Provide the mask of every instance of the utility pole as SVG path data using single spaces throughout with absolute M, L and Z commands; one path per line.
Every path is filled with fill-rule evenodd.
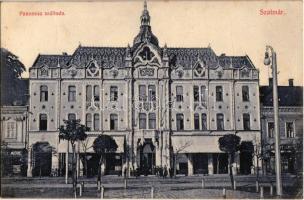
M 277 75 L 277 66 L 276 53 L 272 47 L 270 46 L 266 46 L 266 49 L 264 63 L 265 65 L 269 65 L 271 64 L 272 71 L 273 85 L 273 99 L 274 117 L 274 121 L 275 141 L 275 159 L 276 179 L 276 191 L 278 196 L 282 196 L 282 192 L 281 171 L 281 164 L 280 145 L 280 141 L 279 122 L 279 118 L 278 91 L 277 84 L 278 86 Z M 270 57 L 268 52 L 270 49 L 271 55 Z

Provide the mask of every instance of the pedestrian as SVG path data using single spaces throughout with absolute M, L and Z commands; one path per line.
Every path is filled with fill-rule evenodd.
M 165 165 L 163 174 L 163 178 L 166 178 L 168 174 L 168 171 L 166 165 Z

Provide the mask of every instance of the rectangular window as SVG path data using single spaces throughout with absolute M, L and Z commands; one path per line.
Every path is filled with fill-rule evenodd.
M 149 91 L 148 95 L 149 93 L 148 99 L 149 97 L 149 101 L 156 101 L 156 89 L 155 85 L 149 85 L 148 88 L 148 93 Z
M 76 120 L 76 114 L 72 113 L 69 113 L 68 116 L 68 120 Z
M 73 102 L 76 101 L 76 87 L 74 86 L 69 86 L 68 89 L 68 100 L 69 102 Z
M 194 101 L 197 102 L 199 101 L 199 87 L 198 86 L 194 86 L 193 89 Z
M 8 122 L 7 125 L 7 131 L 6 138 L 15 138 L 16 134 L 14 133 L 16 133 L 15 128 L 15 122 Z
M 294 138 L 295 137 L 294 128 L 294 123 L 292 122 L 286 122 L 286 137 L 289 138 Z
M 110 130 L 118 130 L 118 118 L 117 114 L 111 114 L 110 117 Z
M 222 114 L 217 114 L 217 130 L 224 130 L 224 115 Z
M 92 98 L 92 86 L 91 85 L 87 85 L 86 88 L 86 100 L 87 102 L 91 102 Z
M 206 102 L 206 86 L 201 86 L 201 100 L 202 102 Z
M 139 101 L 146 101 L 146 86 L 144 85 L 139 85 Z
M 40 88 L 40 101 L 43 102 L 47 102 L 48 100 L 48 87 L 46 85 L 42 85 Z
M 216 101 L 223 101 L 223 91 L 222 86 L 216 86 Z
M 99 114 L 94 114 L 94 130 L 96 131 L 100 130 L 100 125 Z
M 244 113 L 246 114 L 243 114 L 243 126 L 244 130 L 250 130 L 250 115 L 248 113 Z
M 100 86 L 96 85 L 94 87 L 94 101 L 96 102 L 100 101 L 100 94 L 99 87 Z
M 156 129 L 156 114 L 154 113 L 149 113 L 149 129 Z
M 274 123 L 272 122 L 268 122 L 268 136 L 269 138 L 273 138 L 274 136 Z
M 202 130 L 207 130 L 207 117 L 205 113 L 204 113 L 201 115 L 202 117 L 201 121 L 202 119 Z
M 92 130 L 92 116 L 89 112 L 87 115 L 86 113 L 86 126 L 91 129 L 89 130 Z
M 116 86 L 111 86 L 110 89 L 110 101 L 117 101 L 118 99 L 118 87 Z
M 183 100 L 183 87 L 181 86 L 176 86 L 176 101 L 178 102 L 182 102 Z
M 184 130 L 184 118 L 183 114 L 177 114 L 176 117 L 176 125 L 178 132 L 180 130 Z
M 242 86 L 242 97 L 243 101 L 249 101 L 249 87 L 247 86 Z
M 144 113 L 139 113 L 139 129 L 146 129 L 146 114 Z
M 194 114 L 194 128 L 195 130 L 199 130 L 200 129 L 199 122 L 199 114 Z
M 39 130 L 44 131 L 48 130 L 47 129 L 47 115 L 45 114 L 40 114 L 39 121 Z

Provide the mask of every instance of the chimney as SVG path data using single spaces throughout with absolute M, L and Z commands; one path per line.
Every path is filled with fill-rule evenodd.
M 269 87 L 272 87 L 273 85 L 273 78 L 269 78 Z
M 63 52 L 62 55 L 66 56 L 69 55 L 65 52 Z
M 289 86 L 292 87 L 294 86 L 293 79 L 289 79 L 288 82 L 289 82 Z

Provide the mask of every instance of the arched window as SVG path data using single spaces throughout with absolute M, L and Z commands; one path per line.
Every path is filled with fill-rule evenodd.
M 182 114 L 177 114 L 176 117 L 176 125 L 178 132 L 180 130 L 184 130 L 184 115 Z
M 92 116 L 89 112 L 87 115 L 86 113 L 86 126 L 90 128 L 91 130 L 92 128 Z
M 77 101 L 76 100 L 76 86 L 69 86 L 68 89 L 68 101 L 71 102 Z
M 94 130 L 96 131 L 100 129 L 100 125 L 99 114 L 94 114 Z
M 118 118 L 117 114 L 111 114 L 110 117 L 110 130 L 118 130 Z
M 48 87 L 46 85 L 42 85 L 41 87 L 40 85 L 40 101 L 43 102 L 47 102 L 48 100 Z
M 146 114 L 144 113 L 139 113 L 139 129 L 146 129 Z
M 87 85 L 86 88 L 86 101 L 89 102 L 92 100 L 92 86 L 91 85 Z
M 250 114 L 246 113 L 244 113 L 243 116 L 243 126 L 244 130 L 250 130 Z
M 199 122 L 199 114 L 195 113 L 194 116 L 194 128 L 195 130 L 199 130 L 200 127 Z
M 217 130 L 224 130 L 224 115 L 222 114 L 217 114 Z
M 44 131 L 48 130 L 47 129 L 47 115 L 45 114 L 40 114 L 39 119 L 39 130 Z
M 94 101 L 99 101 L 100 99 L 100 94 L 99 87 L 100 86 L 96 85 L 94 87 Z
M 156 114 L 154 113 L 149 113 L 149 129 L 156 129 Z
M 202 120 L 201 118 L 202 124 L 202 130 L 207 130 L 207 116 L 204 112 L 201 116 L 202 116 Z

